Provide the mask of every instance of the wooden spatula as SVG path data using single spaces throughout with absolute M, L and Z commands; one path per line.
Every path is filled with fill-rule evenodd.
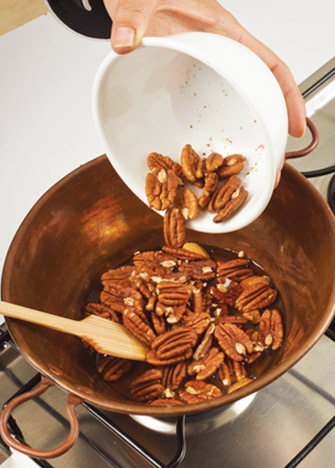
M 89 316 L 79 321 L 74 320 L 54 315 L 6 302 L 0 300 L 0 314 L 9 317 L 14 318 L 44 326 L 49 328 L 80 337 L 89 343 L 94 349 L 100 353 L 128 359 L 144 361 L 149 348 L 138 340 L 122 325 L 94 315 Z

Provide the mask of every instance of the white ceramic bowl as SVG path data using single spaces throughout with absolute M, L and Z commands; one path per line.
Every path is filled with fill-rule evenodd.
M 253 52 L 236 42 L 222 36 L 198 32 L 191 32 L 160 38 L 145 38 L 139 48 L 127 55 L 118 55 L 111 51 L 97 71 L 93 89 L 93 112 L 98 132 L 103 142 L 107 156 L 120 176 L 135 194 L 147 204 L 145 192 L 145 177 L 149 170 L 146 163 L 147 154 L 155 152 L 167 155 L 179 162 L 182 148 L 185 144 L 191 144 L 198 154 L 206 156 L 215 151 L 225 156 L 235 153 L 240 153 L 246 156 L 248 162 L 240 176 L 249 195 L 243 207 L 228 221 L 218 224 L 212 221 L 213 215 L 204 211 L 195 220 L 186 222 L 188 227 L 197 231 L 219 233 L 233 231 L 248 225 L 260 215 L 270 200 L 274 186 L 276 172 L 284 155 L 287 140 L 288 124 L 285 101 L 279 85 L 270 70 Z

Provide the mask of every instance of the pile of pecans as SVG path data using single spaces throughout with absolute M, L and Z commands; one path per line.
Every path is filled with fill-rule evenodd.
M 164 221 L 164 235 L 165 245 L 159 250 L 145 251 L 136 253 L 129 264 L 105 272 L 101 277 L 102 289 L 99 303 L 88 303 L 85 309 L 85 314 L 95 314 L 122 324 L 137 338 L 151 348 L 146 357 L 146 369 L 132 380 L 130 390 L 133 399 L 153 405 L 177 405 L 197 403 L 218 397 L 225 393 L 230 393 L 252 382 L 255 377 L 250 366 L 263 355 L 279 349 L 282 344 L 284 333 L 281 313 L 274 306 L 278 293 L 267 276 L 257 273 L 256 268 L 242 251 L 230 260 L 216 260 L 200 245 L 186 241 L 185 220 L 196 218 L 199 208 L 207 208 L 212 213 L 217 213 L 213 222 L 224 221 L 234 214 L 246 199 L 247 193 L 236 176 L 244 167 L 244 156 L 236 154 L 223 158 L 219 153 L 214 153 L 203 159 L 187 144 L 181 153 L 181 165 L 167 156 L 151 152 L 146 161 L 151 171 L 146 178 L 146 193 L 150 206 L 158 210 L 166 210 Z M 135 362 L 110 356 L 100 356 L 98 370 L 105 381 L 116 382 L 133 369 Z M 184 186 L 188 182 L 202 189 L 199 201 L 194 192 Z
M 103 288 L 100 294 L 100 302 L 86 304 L 85 314 L 94 314 L 123 324 L 135 336 L 151 348 L 146 357 L 145 369 L 131 381 L 130 391 L 133 399 L 153 405 L 181 405 L 206 401 L 237 390 L 253 381 L 252 364 L 262 356 L 277 350 L 282 344 L 284 333 L 281 313 L 274 305 L 278 293 L 268 277 L 259 273 L 249 258 L 242 252 L 227 260 L 214 260 L 204 248 L 194 242 L 186 242 L 180 247 L 163 246 L 160 250 L 137 252 L 129 264 L 105 272 L 101 278 Z M 136 376 L 136 362 L 109 356 L 100 356 L 98 371 L 106 381 L 114 382 L 122 378 L 133 369 Z
M 247 198 L 248 193 L 241 184 L 241 180 L 236 176 L 244 167 L 245 157 L 239 154 L 235 154 L 225 157 L 215 151 L 205 158 L 201 158 L 188 143 L 183 147 L 181 155 L 181 164 L 174 161 L 169 157 L 156 153 L 151 153 L 147 159 L 148 168 L 152 171 L 147 174 L 145 182 L 145 190 L 149 206 L 157 210 L 167 210 L 166 215 L 171 216 L 169 212 L 174 211 L 174 218 L 178 217 L 179 222 L 195 219 L 199 210 L 207 208 L 210 213 L 217 213 L 212 220 L 216 223 L 220 223 L 229 219 L 238 211 Z M 186 188 L 185 183 L 202 188 L 199 200 L 193 190 Z

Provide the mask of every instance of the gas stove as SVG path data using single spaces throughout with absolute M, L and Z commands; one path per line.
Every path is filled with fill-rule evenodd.
M 13 457 L 19 460 L 19 466 L 102 468 L 172 467 L 177 466 L 185 468 L 203 466 L 210 468 L 228 467 L 235 468 L 245 466 L 252 467 L 291 468 L 299 465 L 305 468 L 333 468 L 335 456 L 335 334 L 334 320 L 327 332 L 306 356 L 284 375 L 260 391 L 225 408 L 197 415 L 172 419 L 163 419 L 117 414 L 102 410 L 83 402 L 77 409 L 80 425 L 80 436 L 76 444 L 65 454 L 49 461 L 41 460 L 30 461 L 16 453 L 0 466 L 10 468 Z M 334 212 L 335 84 L 335 58 L 299 86 L 306 100 L 308 114 L 320 131 L 320 145 L 311 155 L 291 163 L 307 177 L 328 201 Z M 40 397 L 21 406 L 10 421 L 11 432 L 19 440 L 36 448 L 47 449 L 59 445 L 66 437 L 68 429 L 65 410 L 66 393 L 54 386 Z M 0 366 L 1 406 L 16 395 L 34 387 L 41 378 L 20 354 L 3 324 L 0 328 Z M 289 140 L 289 149 L 294 150 L 304 146 L 310 137 L 307 133 L 303 141 Z M 8 457 L 9 451 L 5 444 L 0 441 L 0 462 Z

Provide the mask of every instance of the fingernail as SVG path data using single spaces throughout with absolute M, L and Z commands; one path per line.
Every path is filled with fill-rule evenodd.
M 114 37 L 114 45 L 120 47 L 128 47 L 133 45 L 134 43 L 135 35 L 135 31 L 133 28 L 127 27 L 121 27 L 116 30 Z

